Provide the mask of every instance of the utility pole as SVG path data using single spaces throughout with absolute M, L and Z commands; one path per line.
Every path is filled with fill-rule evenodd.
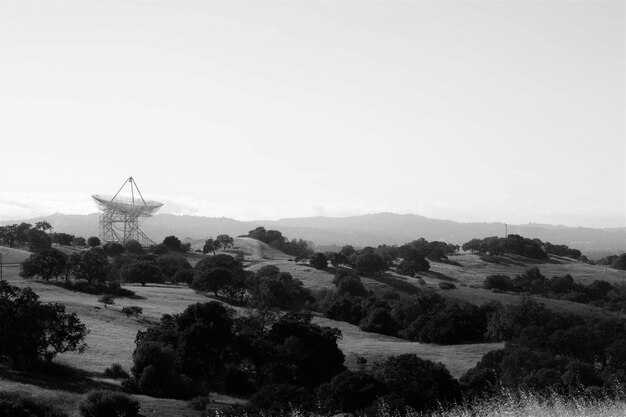
M 505 225 L 505 238 L 509 237 L 508 236 L 508 226 L 505 222 L 504 227 Z

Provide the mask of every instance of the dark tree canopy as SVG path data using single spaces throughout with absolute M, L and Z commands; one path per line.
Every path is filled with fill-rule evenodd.
M 124 245 L 127 252 L 133 254 L 143 254 L 144 252 L 143 248 L 140 242 L 136 241 L 138 240 L 131 239 L 131 240 L 126 241 Z
M 47 249 L 32 255 L 21 264 L 20 276 L 27 278 L 32 278 L 36 276 L 39 276 L 46 281 L 52 278 L 57 278 L 65 272 L 67 265 L 67 256 L 56 249 Z
M 226 392 L 241 392 L 246 386 L 256 390 L 268 384 L 289 384 L 310 389 L 329 380 L 338 373 L 343 371 L 343 355 L 336 342 L 339 334 L 336 330 L 311 324 L 310 317 L 287 315 L 276 321 L 272 319 L 268 322 L 261 311 L 248 316 L 235 317 L 235 311 L 217 302 L 191 305 L 181 315 L 163 316 L 160 323 L 138 333 L 133 357 L 134 363 L 132 384 L 141 392 L 157 395 L 188 397 L 211 390 L 220 390 Z
M 48 249 L 52 246 L 52 239 L 48 234 L 43 231 L 36 229 L 31 229 L 26 231 L 26 234 L 28 246 L 31 251 L 39 251 L 43 250 Z
M 327 268 L 328 264 L 328 259 L 324 253 L 317 252 L 312 255 L 309 259 L 309 264 L 314 268 L 322 270 Z
M 56 354 L 72 351 L 82 352 L 86 346 L 83 342 L 88 330 L 80 321 L 75 313 L 66 313 L 63 305 L 57 303 L 53 304 L 43 304 L 39 301 L 39 297 L 29 288 L 22 289 L 10 285 L 5 281 L 0 281 L 0 341 L 0 356 L 6 356 L 11 359 L 13 366 L 17 368 L 28 368 L 41 359 L 52 360 Z
M 52 242 L 61 245 L 69 246 L 72 245 L 75 238 L 75 236 L 70 234 L 60 232 L 56 232 L 51 234 Z
M 215 241 L 218 243 L 221 248 L 225 250 L 233 246 L 234 244 L 234 239 L 230 236 L 226 234 L 221 234 L 216 237 Z
M 366 275 L 376 275 L 382 273 L 388 269 L 388 265 L 381 256 L 375 253 L 367 252 L 357 256 L 355 264 L 355 269 L 359 274 Z
M 163 244 L 168 248 L 173 251 L 177 251 L 180 250 L 182 242 L 177 237 L 172 235 L 173 236 L 168 236 L 163 240 Z
M 123 282 L 130 282 L 139 283 L 144 286 L 148 283 L 158 283 L 163 282 L 162 272 L 155 260 L 151 259 L 135 259 L 123 265 L 120 271 L 120 277 Z
M 97 248 L 81 252 L 79 261 L 73 270 L 74 274 L 77 279 L 84 279 L 90 282 L 100 282 L 105 280 L 110 269 L 109 263 L 105 254 Z
M 101 242 L 99 238 L 94 236 L 92 236 L 88 238 L 87 241 L 88 246 L 93 247 L 91 248 L 96 247 L 101 245 Z
M 285 272 L 281 272 L 276 266 L 270 265 L 266 265 L 257 271 L 256 276 L 251 280 L 249 291 L 253 301 L 256 306 L 264 308 L 276 308 L 284 310 L 298 310 L 302 308 L 306 302 L 312 300 L 310 292 L 304 288 L 303 283 L 299 280 L 293 278 L 291 274 Z
M 120 255 L 124 253 L 125 251 L 125 247 L 121 244 L 117 242 L 108 242 L 103 245 L 102 249 L 103 249 L 105 254 L 112 257 Z
M 212 238 L 210 238 L 206 240 L 204 245 L 202 251 L 205 254 L 209 252 L 212 252 L 214 256 L 216 252 L 220 247 L 220 243 Z
M 322 407 L 328 410 L 332 413 L 345 412 L 354 413 L 365 409 L 379 398 L 388 393 L 389 389 L 384 383 L 369 373 L 361 371 L 357 372 L 345 371 L 336 376 L 329 382 L 318 387 L 318 397 L 322 403 Z
M 375 366 L 374 375 L 388 386 L 390 391 L 400 396 L 408 405 L 416 410 L 421 410 L 431 407 L 436 406 L 438 402 L 445 403 L 459 400 L 461 393 L 459 384 L 450 374 L 444 365 L 421 359 L 414 354 L 405 354 L 397 356 L 392 356 L 382 363 Z

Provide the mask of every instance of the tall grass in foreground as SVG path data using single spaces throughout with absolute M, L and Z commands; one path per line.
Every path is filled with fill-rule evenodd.
M 606 397 L 596 398 L 587 396 L 571 397 L 558 394 L 542 395 L 530 393 L 510 394 L 505 392 L 487 399 L 473 401 L 433 411 L 425 412 L 406 411 L 402 412 L 393 410 L 384 402 L 380 402 L 375 416 L 358 412 L 355 416 L 368 417 L 622 417 L 626 416 L 626 398 L 614 399 Z M 309 413 L 293 410 L 282 417 L 331 417 L 332 414 Z M 207 416 L 216 417 L 251 417 L 245 411 L 233 413 L 214 411 Z M 264 417 L 270 417 L 270 414 L 260 413 Z
M 448 409 L 422 414 L 417 413 L 413 416 L 444 417 L 569 417 L 621 417 L 626 416 L 626 401 L 607 398 L 566 397 L 555 394 L 547 397 L 523 393 L 517 396 L 504 394 L 488 399 L 468 404 L 458 405 Z M 379 413 L 379 417 L 392 417 L 392 414 Z M 408 415 L 404 417 L 414 417 Z

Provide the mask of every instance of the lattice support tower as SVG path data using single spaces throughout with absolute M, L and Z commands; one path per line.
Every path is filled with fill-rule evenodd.
M 124 243 L 130 240 L 136 240 L 144 246 L 155 244 L 140 228 L 140 222 L 145 218 L 153 216 L 162 207 L 162 203 L 150 200 L 145 200 L 132 176 L 131 175 L 122 185 L 115 195 L 112 197 L 105 195 L 91 195 L 101 212 L 99 220 L 99 230 L 100 238 L 103 243 L 110 242 Z M 130 190 L 130 195 L 123 196 L 120 193 L 128 183 Z M 136 193 L 139 198 L 135 198 Z

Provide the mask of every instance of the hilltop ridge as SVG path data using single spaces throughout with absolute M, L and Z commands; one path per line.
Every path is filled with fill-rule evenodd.
M 430 241 L 438 240 L 461 245 L 473 238 L 482 238 L 490 236 L 502 236 L 505 231 L 505 223 L 463 223 L 450 220 L 429 218 L 413 214 L 377 213 L 347 217 L 325 217 L 289 218 L 274 220 L 242 221 L 225 217 L 211 217 L 187 215 L 159 214 L 145 221 L 142 228 L 153 240 L 158 241 L 169 235 L 175 235 L 180 238 L 203 239 L 223 233 L 235 236 L 242 235 L 259 226 L 279 230 L 288 238 L 301 238 L 320 246 L 336 245 L 375 246 L 382 244 L 401 244 L 422 237 Z M 530 223 L 525 225 L 508 225 L 508 232 L 557 244 L 564 244 L 580 250 L 590 258 L 601 257 L 608 253 L 626 253 L 626 228 L 599 229 Z M 49 222 L 55 230 L 86 237 L 98 234 L 98 213 L 79 215 L 56 213 L 48 216 L 29 219 L 1 222 L 7 224 L 25 221 L 31 223 L 44 220 Z

